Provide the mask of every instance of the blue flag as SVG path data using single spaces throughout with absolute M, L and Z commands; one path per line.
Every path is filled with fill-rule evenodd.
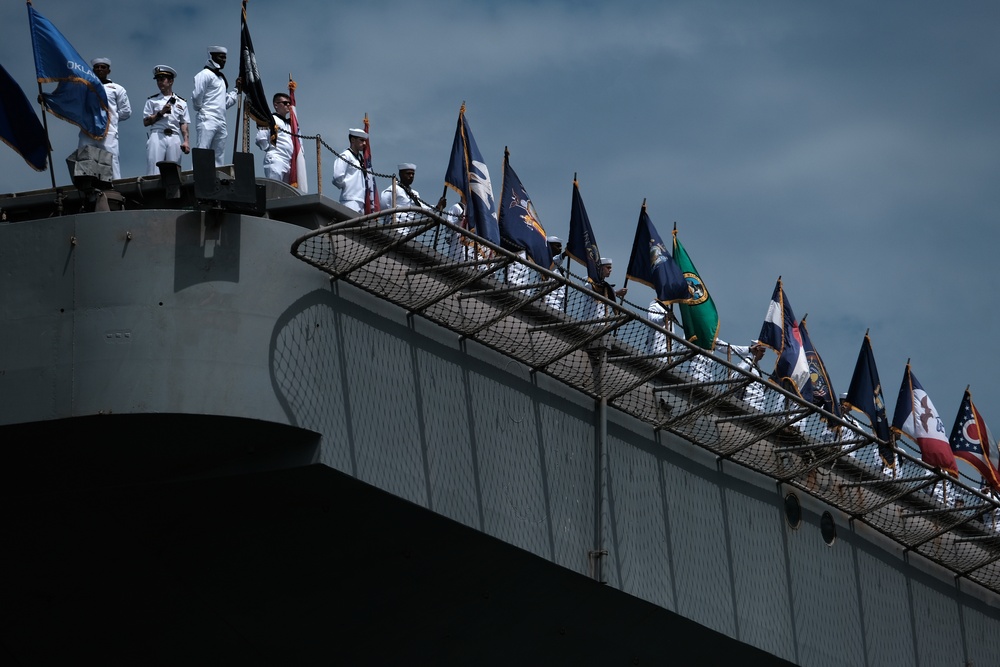
M 43 127 L 20 86 L 12 79 L 4 68 L 0 65 L 0 138 L 25 159 L 28 164 L 38 171 L 42 171 L 47 167 L 48 145 L 47 137 Z
M 759 341 L 774 350 L 779 355 L 771 378 L 796 392 L 804 399 L 811 402 L 813 399 L 809 365 L 798 324 L 784 294 L 780 277 L 776 284 L 766 318 L 759 335 Z
M 43 93 L 46 108 L 54 115 L 80 127 L 83 132 L 95 139 L 104 139 L 108 128 L 108 101 L 104 86 L 85 61 L 52 23 L 38 13 L 29 2 L 28 9 L 37 78 L 39 83 L 59 83 L 53 93 Z
M 455 190 L 460 196 L 465 209 L 468 229 L 474 233 L 496 244 L 500 243 L 499 228 L 490 175 L 476 144 L 464 115 L 466 106 L 462 104 L 460 111 L 451 155 L 445 178 L 445 184 Z
M 670 255 L 651 221 L 643 204 L 638 221 L 626 277 L 651 287 L 655 290 L 657 299 L 663 304 L 669 304 L 681 302 L 691 303 L 692 298 L 688 283 L 681 269 Z
M 838 417 L 842 416 L 839 402 L 822 360 L 812 343 L 806 327 L 806 319 L 805 316 L 798 326 L 810 373 L 810 380 L 813 396 L 813 403 Z
M 892 465 L 895 459 L 891 445 L 891 436 L 882 389 L 872 350 L 870 338 L 866 332 L 846 398 L 846 406 L 868 416 L 873 434 L 886 445 L 879 444 L 880 455 L 886 463 Z
M 511 240 L 515 245 L 524 248 L 528 257 L 536 264 L 545 268 L 550 268 L 552 263 L 552 255 L 547 242 L 547 236 L 539 221 L 534 206 L 519 179 L 509 163 L 509 154 L 505 149 L 504 167 L 499 214 L 499 226 L 501 235 Z
M 600 253 L 589 219 L 580 194 L 577 180 L 574 177 L 569 237 L 565 251 L 567 255 L 587 268 L 588 281 L 594 284 L 598 284 L 604 281 L 599 269 Z

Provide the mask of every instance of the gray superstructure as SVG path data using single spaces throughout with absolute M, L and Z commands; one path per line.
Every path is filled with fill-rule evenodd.
M 928 493 L 936 476 L 907 461 L 911 482 L 886 481 L 861 455 L 871 440 L 829 440 L 815 410 L 772 388 L 763 415 L 744 398 L 753 378 L 672 338 L 671 356 L 650 355 L 644 346 L 651 324 L 609 305 L 594 318 L 587 293 L 572 283 L 569 312 L 549 312 L 541 297 L 561 279 L 543 271 L 530 289 L 510 289 L 494 276 L 510 258 L 498 250 L 455 259 L 461 232 L 440 217 L 356 220 L 334 202 L 268 184 L 267 215 L 243 214 L 192 196 L 190 182 L 172 203 L 155 180 L 120 184 L 125 211 L 70 213 L 83 199 L 70 197 L 52 218 L 52 192 L 0 199 L 9 222 L 0 225 L 0 435 L 9 461 L 2 476 L 10 565 L 0 643 L 20 662 L 106 654 L 119 663 L 140 652 L 172 665 L 196 651 L 206 662 L 396 664 L 400 661 L 435 664 L 558 664 L 589 659 L 600 664 L 726 664 L 733 659 L 807 665 L 993 665 L 1000 655 L 1000 546 L 979 496 L 959 508 Z M 798 499 L 802 523 L 792 528 L 786 507 Z M 46 641 L 64 633 L 76 638 L 69 648 Z

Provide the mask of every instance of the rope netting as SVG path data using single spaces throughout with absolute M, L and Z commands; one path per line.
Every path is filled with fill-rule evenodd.
M 318 229 L 295 241 L 292 254 L 327 273 L 527 365 L 639 419 L 714 453 L 814 496 L 883 533 L 905 547 L 993 591 L 1000 592 L 1000 504 L 967 480 L 953 480 L 898 447 L 892 467 L 886 464 L 871 433 L 810 404 L 764 378 L 753 367 L 727 352 L 703 350 L 651 321 L 642 307 L 626 307 L 598 296 L 583 279 L 538 267 L 514 253 L 476 236 L 437 211 L 410 207 L 387 210 Z

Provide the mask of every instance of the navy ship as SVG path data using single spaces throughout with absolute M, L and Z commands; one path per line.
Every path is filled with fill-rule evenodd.
M 111 191 L 80 180 L 78 186 L 1 196 L 0 438 L 6 455 L 1 484 L 5 566 L 0 647 L 6 664 L 510 664 L 997 665 L 1000 657 L 1000 542 L 995 501 L 907 456 L 887 475 L 871 434 L 818 409 L 725 358 L 706 352 L 577 282 L 522 261 L 433 211 L 403 208 L 360 217 L 330 199 L 255 177 L 251 155 L 220 171 L 198 150 L 193 170 L 172 181 L 157 177 L 119 180 Z M 510 281 L 512 267 L 529 279 Z

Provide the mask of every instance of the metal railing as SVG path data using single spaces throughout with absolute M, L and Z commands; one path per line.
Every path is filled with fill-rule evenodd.
M 952 479 L 897 447 L 895 468 L 886 467 L 879 451 L 879 443 L 868 431 L 808 403 L 732 360 L 704 350 L 650 321 L 647 316 L 600 297 L 583 282 L 537 266 L 473 234 L 434 211 L 417 208 L 398 208 L 323 227 L 297 239 L 290 251 L 304 262 L 455 332 L 498 351 L 637 418 L 713 452 L 719 459 L 732 461 L 821 499 L 914 552 L 1000 594 L 1000 503 L 964 481 Z

